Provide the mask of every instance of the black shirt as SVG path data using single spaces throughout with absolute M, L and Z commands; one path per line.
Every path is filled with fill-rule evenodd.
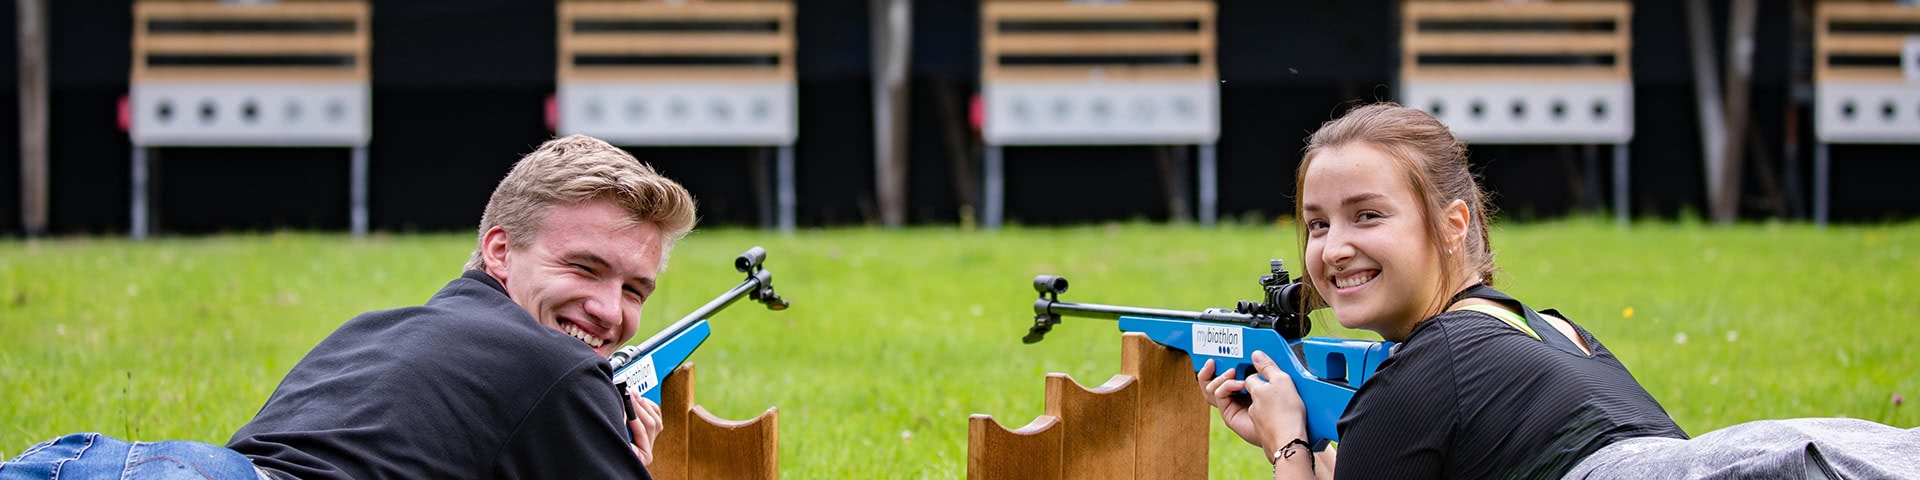
M 1340 439 L 1338 478 L 1559 478 L 1589 454 L 1617 440 L 1646 436 L 1687 438 L 1656 401 L 1638 383 L 1613 354 L 1584 328 L 1573 326 L 1593 353 L 1592 357 L 1535 339 L 1487 313 L 1463 310 L 1447 312 L 1421 322 L 1356 393 L 1338 424 Z M 1543 337 L 1562 336 L 1558 330 L 1535 327 Z
M 508 297 L 499 283 L 479 271 L 467 271 L 421 306 L 365 313 L 347 322 L 321 342 L 290 371 L 256 417 L 236 433 L 228 445 L 274 475 L 310 478 L 650 478 L 629 447 L 622 394 L 611 384 L 609 362 L 578 340 L 541 325 Z

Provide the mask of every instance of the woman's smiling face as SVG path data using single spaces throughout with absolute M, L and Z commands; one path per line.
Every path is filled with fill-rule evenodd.
M 1391 341 L 1401 341 L 1441 300 L 1442 262 L 1428 230 L 1425 205 L 1411 187 L 1405 165 L 1367 143 L 1351 143 L 1318 151 L 1301 181 L 1301 222 L 1307 230 L 1305 261 L 1314 289 L 1333 311 L 1342 327 L 1371 330 Z

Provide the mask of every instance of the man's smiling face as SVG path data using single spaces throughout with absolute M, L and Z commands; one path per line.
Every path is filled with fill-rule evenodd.
M 655 224 L 633 221 L 620 205 L 602 198 L 576 204 L 551 206 L 543 229 L 525 245 L 512 245 L 505 231 L 496 227 L 483 238 L 487 272 L 504 285 L 510 297 L 541 324 L 581 341 L 604 358 L 635 336 L 644 302 L 653 293 L 665 248 L 663 235 Z

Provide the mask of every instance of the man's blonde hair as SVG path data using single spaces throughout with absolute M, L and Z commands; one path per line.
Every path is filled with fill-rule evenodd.
M 549 210 L 554 206 L 573 205 L 597 198 L 605 198 L 621 206 L 635 223 L 651 223 L 659 228 L 664 238 L 661 267 L 665 268 L 667 254 L 675 243 L 689 233 L 697 222 L 695 201 L 687 190 L 622 149 L 595 138 L 583 135 L 573 135 L 547 142 L 518 161 L 493 192 L 482 216 L 478 230 L 481 242 L 492 227 L 499 226 L 505 230 L 511 245 L 526 245 L 541 233 Z M 485 269 L 479 245 L 464 268 L 470 270 Z

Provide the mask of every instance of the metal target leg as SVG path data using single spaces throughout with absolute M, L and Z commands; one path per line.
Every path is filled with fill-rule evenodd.
M 1630 220 L 1629 184 L 1630 154 L 1628 144 L 1622 143 L 1613 145 L 1613 205 L 1617 225 L 1624 227 L 1628 225 Z
M 1002 223 L 1004 186 L 1003 182 L 1002 147 L 995 145 L 987 145 L 985 149 L 984 162 L 984 211 L 982 217 L 984 227 L 989 230 L 998 230 Z
M 368 189 L 368 156 L 367 147 L 363 145 L 351 147 L 351 158 L 350 175 L 351 179 L 350 194 L 350 226 L 353 238 L 363 238 L 367 235 L 369 222 L 367 205 Z
M 781 145 L 777 150 L 775 175 L 777 184 L 776 191 L 778 214 L 778 229 L 784 233 L 791 233 L 796 230 L 796 205 L 794 153 L 792 145 Z
M 133 240 L 143 240 L 147 237 L 149 226 L 148 184 L 149 180 L 149 152 L 147 147 L 136 145 L 132 147 L 131 168 L 131 197 L 130 214 L 131 220 L 130 233 Z
M 1203 227 L 1211 227 L 1215 225 L 1217 218 L 1217 161 L 1215 144 L 1208 143 L 1198 145 L 1198 166 L 1197 171 L 1199 197 L 1198 214 L 1200 222 Z
M 1829 220 L 1829 189 L 1830 161 L 1829 144 L 1825 142 L 1815 142 L 1814 147 L 1814 196 L 1813 200 L 1814 220 L 1817 227 L 1824 228 Z

